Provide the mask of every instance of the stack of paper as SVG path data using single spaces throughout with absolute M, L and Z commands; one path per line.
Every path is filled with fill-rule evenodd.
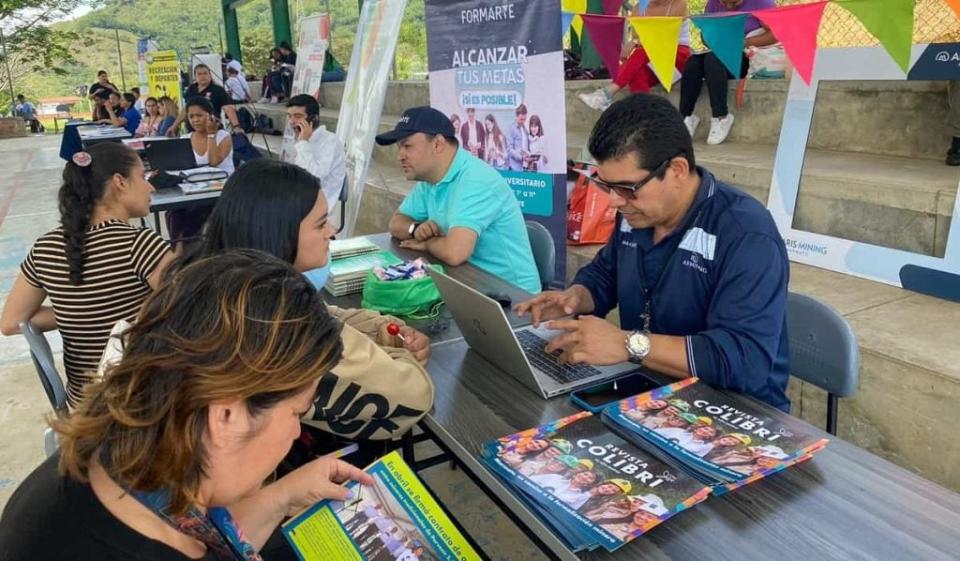
M 330 243 L 330 257 L 335 260 L 360 255 L 379 252 L 380 250 L 379 246 L 364 237 L 358 237 L 354 238 L 333 240 Z
M 398 264 L 403 261 L 388 251 L 380 251 L 376 253 L 370 253 L 332 260 L 330 274 L 324 287 L 331 295 L 337 297 L 355 293 L 362 291 L 367 272 L 376 267 L 383 267 L 393 264 Z

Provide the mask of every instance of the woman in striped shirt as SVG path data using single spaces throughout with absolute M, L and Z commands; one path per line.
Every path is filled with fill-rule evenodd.
M 65 167 L 59 195 L 61 226 L 38 239 L 27 256 L 3 310 L 0 329 L 5 336 L 19 333 L 19 323 L 28 320 L 42 331 L 59 329 L 63 339 L 68 401 L 72 408 L 79 403 L 84 386 L 91 381 L 113 325 L 120 320 L 132 320 L 147 296 L 157 285 L 162 269 L 174 257 L 167 243 L 152 230 L 132 227 L 129 219 L 148 215 L 153 188 L 145 179 L 144 166 L 135 151 L 119 143 L 101 143 L 77 154 Z M 48 296 L 53 307 L 42 305 Z

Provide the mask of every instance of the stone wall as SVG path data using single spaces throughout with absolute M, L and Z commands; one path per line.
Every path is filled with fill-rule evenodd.
M 23 137 L 27 136 L 25 124 L 22 118 L 18 117 L 0 117 L 0 138 L 6 138 Z

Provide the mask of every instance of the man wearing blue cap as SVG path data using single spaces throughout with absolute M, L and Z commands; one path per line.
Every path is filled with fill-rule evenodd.
M 539 293 L 541 288 L 539 276 L 530 246 L 520 206 L 512 190 L 500 174 L 486 163 L 459 147 L 453 125 L 443 113 L 429 107 L 414 107 L 403 113 L 394 130 L 377 136 L 375 141 L 382 146 L 397 143 L 399 164 L 407 179 L 418 182 L 390 220 L 390 233 L 401 241 L 401 247 L 427 252 L 453 267 L 467 261 L 532 293 Z

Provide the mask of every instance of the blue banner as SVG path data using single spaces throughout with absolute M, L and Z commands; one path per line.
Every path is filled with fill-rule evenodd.
M 556 285 L 563 285 L 566 275 L 566 134 L 561 12 L 558 0 L 538 0 L 509 4 L 487 0 L 426 0 L 425 11 L 426 18 L 431 106 L 448 115 L 454 125 L 461 146 L 499 171 L 513 189 L 527 220 L 538 222 L 550 230 L 556 250 Z

